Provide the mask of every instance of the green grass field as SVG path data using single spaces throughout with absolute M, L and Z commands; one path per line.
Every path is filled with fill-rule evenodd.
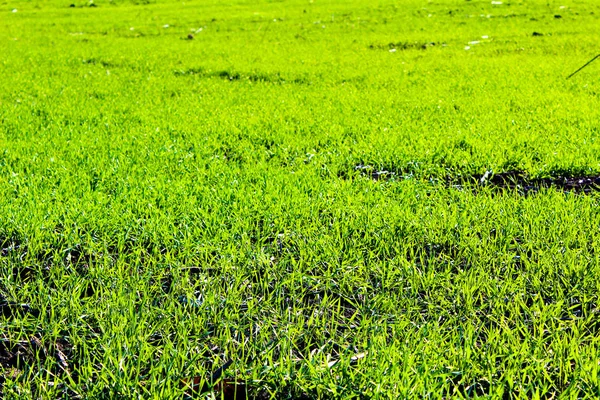
M 501 185 L 495 177 L 524 175 L 532 183 L 600 175 L 600 60 L 568 80 L 564 78 L 600 51 L 600 3 L 590 0 L 478 0 L 216 1 L 0 0 L 0 397 L 8 399 L 202 399 L 423 398 L 598 398 L 600 394 L 600 192 L 544 185 L 526 191 L 521 183 Z

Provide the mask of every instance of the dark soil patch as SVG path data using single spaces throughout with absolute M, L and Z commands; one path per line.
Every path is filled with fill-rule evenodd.
M 20 317 L 29 314 L 37 318 L 40 314 L 40 311 L 31 307 L 27 304 L 22 304 L 8 301 L 0 295 L 0 316 L 7 318 L 11 318 Z
M 201 75 L 205 75 L 206 73 L 205 69 L 200 67 L 196 68 L 190 68 L 183 70 L 177 70 L 173 72 L 175 76 L 186 76 Z
M 369 45 L 369 49 L 378 50 L 395 50 L 399 51 L 408 50 L 425 50 L 430 47 L 438 46 L 439 44 L 435 42 L 424 42 L 426 43 L 418 42 L 391 42 L 387 44 L 373 44 Z
M 15 372 L 30 368 L 38 368 L 43 365 L 49 360 L 52 360 L 51 372 L 56 375 L 67 374 L 71 375 L 73 353 L 73 345 L 62 337 L 51 343 L 46 343 L 41 339 L 40 335 L 34 335 L 27 339 L 17 341 L 3 338 L 0 338 L 0 366 L 5 369 L 14 369 Z
M 232 82 L 243 81 L 261 83 L 286 84 L 286 83 L 303 85 L 312 83 L 306 78 L 301 77 L 293 78 L 286 78 L 277 72 L 273 73 L 245 73 L 234 71 L 223 70 L 221 71 L 214 71 L 206 70 L 200 66 L 196 68 L 192 68 L 174 71 L 174 75 L 182 77 L 187 76 L 198 76 L 204 78 L 220 78 Z
M 10 255 L 19 251 L 25 247 L 21 240 L 15 237 L 8 237 L 0 236 L 0 257 L 6 257 Z
M 487 187 L 497 191 L 516 191 L 523 195 L 535 194 L 543 189 L 551 188 L 568 193 L 590 194 L 596 191 L 600 191 L 600 175 L 585 175 L 580 171 L 560 170 L 547 177 L 537 178 L 530 177 L 526 171 L 520 170 L 512 170 L 496 173 L 490 170 L 481 175 L 468 175 L 448 176 L 445 181 L 445 186 L 457 188 L 473 187 L 477 192 L 477 188 Z M 337 176 L 342 179 L 351 179 L 357 175 L 370 178 L 376 181 L 386 181 L 392 179 L 404 179 L 408 177 L 415 177 L 414 171 L 409 168 L 399 170 L 392 168 L 379 168 L 372 165 L 360 163 L 354 166 L 352 172 L 342 170 Z M 435 178 L 422 177 L 431 182 L 437 182 Z
M 120 66 L 120 65 L 113 62 L 96 58 L 90 58 L 88 59 L 84 59 L 83 62 L 84 64 L 99 65 L 105 68 L 112 68 Z
M 600 190 L 600 175 L 580 176 L 570 176 L 566 173 L 562 173 L 554 177 L 540 178 L 530 178 L 525 171 L 513 170 L 495 174 L 489 170 L 483 176 L 472 176 L 470 180 L 477 182 L 480 186 L 485 186 L 503 190 L 515 190 L 525 195 L 535 193 L 544 188 L 552 188 L 566 192 L 571 192 L 587 194 Z
M 289 83 L 296 84 L 309 84 L 310 82 L 303 78 L 286 79 L 278 73 L 258 73 L 246 74 L 237 72 L 225 71 L 219 71 L 208 74 L 208 76 L 219 77 L 226 80 L 233 81 L 244 81 L 281 84 Z

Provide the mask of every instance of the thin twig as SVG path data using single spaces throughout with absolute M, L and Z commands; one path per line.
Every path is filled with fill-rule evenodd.
M 598 58 L 600 58 L 600 54 L 598 54 L 585 64 L 567 77 L 566 79 L 568 79 L 570 78 L 579 72 L 594 61 Z
M 213 383 L 219 379 L 227 368 L 232 365 L 233 361 L 234 360 L 229 359 L 224 365 L 219 368 L 212 374 L 210 379 L 211 383 Z

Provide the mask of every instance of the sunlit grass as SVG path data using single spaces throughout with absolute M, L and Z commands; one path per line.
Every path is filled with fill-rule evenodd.
M 600 175 L 598 62 L 566 81 L 566 77 L 598 52 L 597 17 L 600 7 L 593 2 L 402 1 L 383 1 L 197 2 L 81 2 L 0 0 L 0 389 L 4 398 L 182 398 L 211 388 L 210 375 L 231 360 L 219 378 L 226 389 L 238 381 L 245 395 L 263 398 L 452 398 L 484 396 L 495 398 L 598 397 L 600 359 L 598 310 L 600 227 L 598 195 L 541 187 L 529 192 L 476 184 L 482 175 L 520 170 L 532 179 Z

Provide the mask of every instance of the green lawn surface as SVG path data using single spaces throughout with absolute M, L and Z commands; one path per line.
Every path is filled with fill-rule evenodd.
M 565 78 L 600 51 L 600 3 L 591 0 L 497 1 L 434 0 L 146 1 L 0 0 L 0 397 L 8 399 L 146 399 L 229 398 L 237 383 L 237 398 L 309 399 L 377 398 L 598 398 L 600 394 L 600 195 L 545 187 L 526 193 L 514 185 L 502 188 L 479 184 L 481 176 L 516 171 L 533 180 L 600 175 L 600 60 L 569 79 Z

